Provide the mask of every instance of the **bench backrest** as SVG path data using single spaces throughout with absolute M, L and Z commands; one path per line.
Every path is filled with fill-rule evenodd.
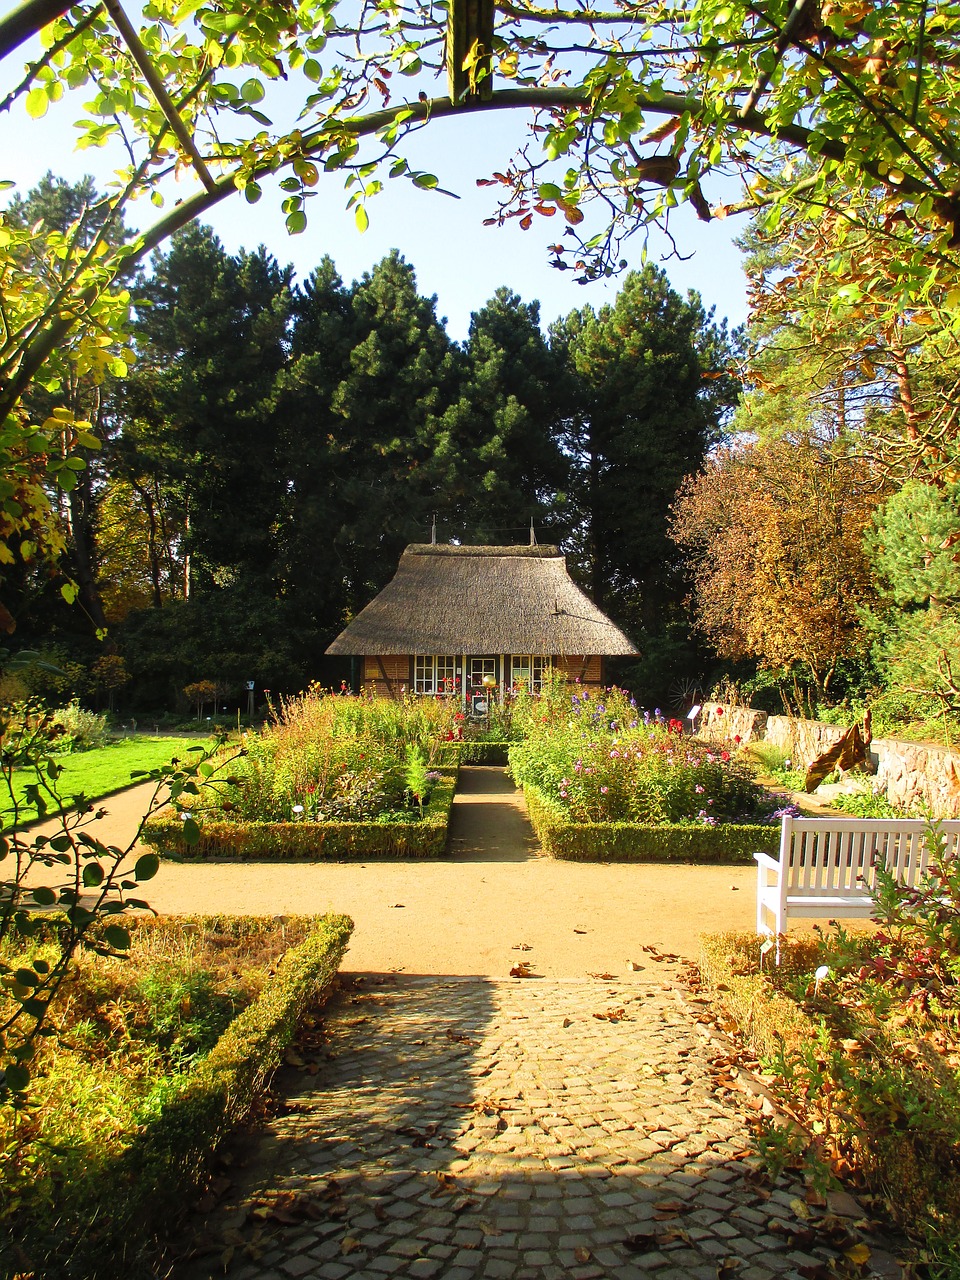
M 879 863 L 906 885 L 916 886 L 925 873 L 928 859 L 927 836 L 928 824 L 922 819 L 800 818 L 785 816 L 782 820 L 780 859 L 789 892 L 794 894 L 855 893 L 874 888 L 876 867 Z M 946 840 L 946 856 L 956 858 L 960 852 L 960 821 L 950 820 L 939 823 Z

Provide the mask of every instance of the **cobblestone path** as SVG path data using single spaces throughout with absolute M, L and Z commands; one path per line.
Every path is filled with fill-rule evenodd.
M 717 1055 L 697 1021 L 703 1010 L 669 981 L 564 981 L 390 977 L 344 989 L 326 1012 L 316 1072 L 288 1070 L 284 1111 L 270 1123 L 225 1203 L 206 1223 L 203 1234 L 217 1252 L 174 1270 L 177 1280 L 227 1274 L 234 1280 L 383 1280 L 387 1277 L 512 1280 L 631 1280 L 798 1279 L 804 1276 L 901 1274 L 891 1254 L 852 1225 L 857 1206 L 846 1196 L 846 1220 L 806 1206 L 803 1186 L 781 1178 L 773 1188 L 758 1185 L 743 1098 L 718 1085 Z M 870 1263 L 835 1273 L 822 1265 L 867 1238 Z M 819 1243 L 818 1221 L 831 1231 L 835 1249 Z

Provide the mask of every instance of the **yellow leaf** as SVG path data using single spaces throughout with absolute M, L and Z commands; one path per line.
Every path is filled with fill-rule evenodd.
M 855 1265 L 860 1266 L 864 1265 L 869 1259 L 871 1255 L 871 1249 L 864 1243 L 859 1243 L 844 1251 L 844 1255 L 849 1261 Z

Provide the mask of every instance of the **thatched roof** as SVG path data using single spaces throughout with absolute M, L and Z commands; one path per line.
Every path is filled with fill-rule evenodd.
M 447 546 L 416 544 L 406 547 L 393 580 L 367 605 L 327 649 L 328 654 L 351 655 L 531 653 L 549 655 L 631 655 L 638 652 L 624 634 L 592 604 L 567 574 L 565 559 L 555 546 Z

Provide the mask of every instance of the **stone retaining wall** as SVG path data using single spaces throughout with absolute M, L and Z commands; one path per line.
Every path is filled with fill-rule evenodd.
M 937 817 L 960 818 L 960 753 L 945 747 L 890 739 L 875 739 L 871 745 L 869 757 L 878 787 L 883 790 L 891 804 L 904 808 L 928 808 Z M 805 769 L 813 759 L 839 740 L 848 727 L 784 716 L 776 716 L 751 708 L 708 703 L 704 706 L 697 729 L 699 735 L 714 741 L 740 739 L 743 743 L 762 740 L 776 745 L 793 760 L 795 767 Z

